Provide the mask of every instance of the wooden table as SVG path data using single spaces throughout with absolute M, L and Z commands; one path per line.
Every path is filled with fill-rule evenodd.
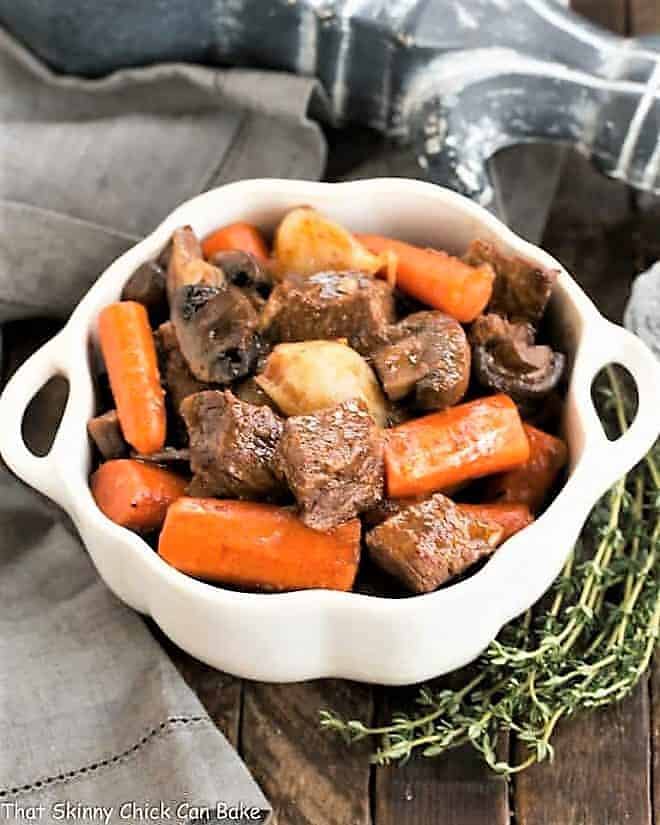
M 643 680 L 631 697 L 620 705 L 561 724 L 555 736 L 556 761 L 529 769 L 509 783 L 489 773 L 468 746 L 435 760 L 415 759 L 403 767 L 372 767 L 367 746 L 347 748 L 336 738 L 319 730 L 318 710 L 331 707 L 347 718 L 377 719 L 405 700 L 406 692 L 333 680 L 291 685 L 271 685 L 240 681 L 195 661 L 163 640 L 174 661 L 229 740 L 236 746 L 276 810 L 272 825 L 505 825 L 513 820 L 521 825 L 660 825 L 660 665 L 656 663 L 650 678 Z M 660 233 L 656 228 L 660 209 L 617 183 L 599 177 L 582 158 L 568 155 L 542 244 L 572 271 L 608 317 L 619 321 L 632 277 L 650 261 L 660 258 Z M 660 31 L 660 0 L 579 0 L 574 6 L 593 19 L 622 33 Z M 331 134 L 329 177 L 349 175 L 354 166 L 383 151 L 382 142 L 371 133 Z M 28 336 L 22 323 L 10 325 L 5 340 L 10 362 L 15 363 L 53 330 L 52 324 L 32 325 Z M 393 172 L 417 174 L 411 162 L 404 160 Z M 513 757 L 518 747 L 512 740 L 508 746 Z

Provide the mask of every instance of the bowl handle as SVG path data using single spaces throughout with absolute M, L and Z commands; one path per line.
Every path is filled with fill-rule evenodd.
M 27 446 L 22 435 L 22 423 L 25 412 L 32 398 L 53 376 L 65 374 L 60 358 L 63 339 L 60 333 L 34 353 L 12 376 L 0 397 L 0 454 L 8 466 L 18 477 L 62 506 L 66 507 L 66 486 L 61 480 L 56 459 L 59 439 L 62 431 L 61 420 L 50 451 L 45 456 L 37 456 Z M 66 406 L 70 404 L 70 388 Z M 65 408 L 62 418 L 67 413 Z
M 600 330 L 596 327 L 590 335 L 590 346 L 583 365 L 586 373 L 577 377 L 580 408 L 588 412 L 589 420 L 585 448 L 589 453 L 592 470 L 597 472 L 604 488 L 609 488 L 646 454 L 660 434 L 660 362 L 646 344 L 638 337 L 622 327 L 607 321 L 602 321 Z M 638 396 L 638 410 L 628 430 L 615 441 L 610 441 L 604 432 L 591 398 L 591 389 L 593 380 L 601 369 L 611 363 L 618 364 L 626 368 L 635 380 Z

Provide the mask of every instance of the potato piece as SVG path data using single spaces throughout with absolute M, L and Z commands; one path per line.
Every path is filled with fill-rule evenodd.
M 288 415 L 299 415 L 308 414 L 353 399 L 362 399 L 377 424 L 386 426 L 386 403 L 375 375 L 365 360 L 354 350 L 344 344 L 334 341 L 320 340 L 281 344 L 276 346 L 267 359 L 264 371 L 256 377 L 256 382 L 273 400 L 281 411 Z
M 396 258 L 387 253 L 383 255 L 375 255 L 370 252 L 340 225 L 325 218 L 310 207 L 302 207 L 290 211 L 281 222 L 275 235 L 274 252 L 277 271 L 279 275 L 296 274 L 306 276 L 325 271 L 358 270 L 371 275 L 383 269 L 387 269 L 389 281 L 396 269 Z

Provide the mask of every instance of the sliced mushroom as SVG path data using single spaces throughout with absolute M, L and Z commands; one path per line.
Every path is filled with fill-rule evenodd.
M 456 320 L 439 311 L 422 311 L 409 316 L 388 330 L 390 343 L 378 349 L 373 355 L 373 362 L 388 397 L 393 401 L 401 400 L 414 392 L 416 406 L 426 410 L 439 410 L 458 403 L 467 391 L 470 373 L 470 349 L 464 330 Z
M 175 229 L 172 238 L 167 273 L 167 291 L 171 305 L 175 291 L 185 285 L 202 284 L 209 286 L 220 287 L 225 284 L 225 278 L 222 270 L 206 261 L 203 257 L 201 245 L 190 225 Z
M 258 314 L 248 299 L 238 288 L 229 285 L 221 287 L 197 284 L 179 287 L 175 292 L 171 306 L 172 318 L 181 351 L 194 377 L 201 382 L 225 384 L 247 376 L 255 365 L 262 350 L 262 342 L 257 332 Z
M 270 295 L 273 285 L 272 277 L 269 271 L 251 254 L 238 250 L 229 250 L 216 253 L 210 258 L 210 263 L 222 271 L 228 283 L 241 289 L 257 310 L 261 310 Z
M 540 400 L 546 396 L 556 387 L 562 376 L 565 364 L 565 356 L 552 350 L 549 346 L 534 344 L 534 329 L 527 323 L 512 323 L 494 313 L 478 317 L 472 326 L 470 336 L 473 347 L 473 372 L 478 382 L 485 388 L 510 395 L 517 402 L 523 404 Z
M 181 402 L 189 395 L 209 388 L 208 383 L 198 381 L 191 372 L 187 362 L 182 353 L 178 342 L 174 325 L 170 320 L 158 327 L 154 334 L 159 360 L 161 379 L 165 387 L 172 411 L 178 416 Z

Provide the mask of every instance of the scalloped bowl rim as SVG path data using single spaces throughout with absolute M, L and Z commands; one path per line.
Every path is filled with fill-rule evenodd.
M 660 403 L 660 394 L 649 387 L 654 381 L 660 386 L 660 369 L 648 376 L 651 362 L 641 351 L 638 339 L 605 320 L 564 268 L 547 253 L 522 239 L 479 205 L 447 189 L 414 180 L 385 178 L 337 183 L 325 183 L 272 179 L 238 181 L 201 194 L 179 206 L 150 234 L 111 264 L 79 303 L 63 330 L 42 349 L 51 353 L 44 369 L 64 374 L 69 382 L 69 398 L 51 453 L 28 468 L 28 459 L 7 434 L 0 435 L 0 452 L 15 472 L 64 506 L 80 530 L 99 568 L 90 536 L 103 536 L 113 544 L 129 545 L 143 567 L 179 596 L 215 605 L 241 606 L 248 619 L 266 606 L 306 617 L 318 612 L 351 611 L 357 618 L 368 615 L 378 616 L 385 629 L 402 620 L 424 614 L 430 622 L 438 609 L 450 610 L 462 603 L 485 606 L 479 636 L 481 650 L 505 623 L 533 604 L 554 580 L 594 502 L 620 474 L 634 465 L 652 444 L 651 430 L 646 419 L 628 439 L 625 450 L 605 439 L 590 399 L 591 378 L 603 364 L 615 359 L 626 364 L 651 400 L 644 403 Z M 571 472 L 557 497 L 534 523 L 504 543 L 480 570 L 463 580 L 428 594 L 397 598 L 324 590 L 266 593 L 238 592 L 191 578 L 170 566 L 138 535 L 111 522 L 96 506 L 87 483 L 90 457 L 89 445 L 81 449 L 81 438 L 87 442 L 86 423 L 94 402 L 91 364 L 82 369 L 80 351 L 94 336 L 96 316 L 112 291 L 116 293 L 138 265 L 160 253 L 175 226 L 199 223 L 198 214 L 219 214 L 226 202 L 252 204 L 252 212 L 262 210 L 282 213 L 296 204 L 310 202 L 331 213 L 348 197 L 360 202 L 398 196 L 436 203 L 465 224 L 468 236 L 488 236 L 511 252 L 559 272 L 557 287 L 563 307 L 569 307 L 579 327 L 569 392 L 578 447 L 571 446 Z M 532 571 L 529 546 L 540 541 L 548 529 L 563 531 L 571 543 L 543 562 L 544 575 L 530 576 L 535 583 L 508 598 L 506 581 L 520 582 L 523 570 Z M 404 683 L 436 675 L 464 662 L 456 654 L 448 666 L 408 666 L 400 680 L 387 669 L 371 668 L 379 674 L 372 681 Z M 334 675 L 370 680 L 370 670 L 317 665 L 308 673 L 292 667 L 293 678 Z M 129 586 L 119 596 L 142 612 L 155 613 L 148 593 L 129 593 Z M 7 387 L 0 401 L 0 412 L 17 414 L 18 403 Z M 242 675 L 270 678 L 256 668 L 238 668 Z M 27 382 L 24 366 L 10 382 Z M 575 382 L 589 380 L 589 393 Z M 593 347 L 593 337 L 602 338 L 602 345 Z M 128 580 L 129 570 L 121 574 Z

